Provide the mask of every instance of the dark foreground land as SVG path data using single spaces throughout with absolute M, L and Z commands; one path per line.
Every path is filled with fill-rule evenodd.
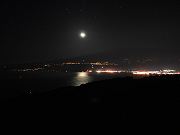
M 171 134 L 179 134 L 179 116 L 180 114 L 178 108 L 180 108 L 180 76 L 172 75 L 174 76 L 156 76 L 139 79 L 128 78 L 120 78 L 98 82 L 96 82 L 78 87 L 70 87 L 58 89 L 53 91 L 40 94 L 33 94 L 25 95 L 4 101 L 1 102 L 1 109 L 2 115 L 0 115 L 6 119 L 14 121 L 7 124 L 16 125 L 19 120 L 21 124 L 31 131 L 32 126 L 36 126 L 39 130 L 41 126 L 43 132 L 47 129 L 52 131 L 57 130 L 60 132 L 64 129 L 66 132 L 78 130 L 81 131 L 85 128 L 84 134 L 91 132 L 96 128 L 100 131 L 100 133 L 108 131 L 112 132 L 117 131 L 123 134 L 132 134 L 141 133 L 145 134 L 149 133 L 154 134 L 162 134 L 166 133 Z

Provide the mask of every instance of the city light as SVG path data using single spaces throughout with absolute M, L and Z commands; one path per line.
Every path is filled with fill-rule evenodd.
M 89 61 L 85 62 L 84 59 L 81 63 L 81 61 L 69 61 L 63 62 L 60 64 L 42 64 L 44 65 L 39 64 L 39 65 L 37 64 L 33 66 L 27 68 L 17 69 L 13 69 L 13 71 L 22 72 L 60 72 L 80 72 L 79 76 L 79 77 L 88 75 L 86 74 L 89 73 L 99 73 L 97 74 L 103 73 L 107 73 L 111 74 L 116 73 L 125 73 L 135 75 L 143 75 L 147 76 L 154 75 L 179 75 L 180 73 L 180 72 L 173 69 L 168 69 L 150 70 L 134 70 L 132 69 L 131 71 L 118 69 L 118 64 L 113 63 L 106 61 L 94 61 L 96 62 Z M 86 66 L 87 67 L 83 70 L 84 66 Z M 75 68 L 73 67 L 75 64 L 76 66 Z M 87 72 L 81 72 L 82 71 L 86 71 Z M 73 65 L 72 68 L 71 65 Z M 79 66 L 79 70 L 78 68 Z
M 176 72 L 175 70 L 168 70 L 170 69 L 166 70 L 154 71 L 133 71 L 131 72 L 135 75 L 175 75 L 180 74 L 180 72 Z
M 79 62 L 65 62 L 61 64 L 64 65 L 90 65 L 94 66 L 92 65 L 100 66 L 117 66 L 118 64 L 107 62 L 84 62 L 86 63 L 82 62 L 83 63 Z M 103 68 L 104 68 L 105 67 L 103 67 Z
M 132 73 L 134 75 L 175 75 L 180 74 L 180 72 L 176 72 L 175 70 L 167 70 L 153 71 L 148 71 L 140 70 L 137 70 L 133 71 L 127 73 Z M 96 73 L 120 73 L 125 72 L 127 71 L 117 70 L 97 70 Z
M 121 73 L 122 71 L 109 70 L 98 70 L 95 72 L 100 73 Z
M 144 75 L 157 74 L 163 74 L 161 72 L 157 71 L 133 71 L 131 72 L 135 75 Z

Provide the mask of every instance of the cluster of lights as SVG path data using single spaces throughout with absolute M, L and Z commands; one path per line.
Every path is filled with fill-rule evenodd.
M 175 70 L 166 69 L 168 70 L 153 71 L 132 71 L 133 74 L 138 75 L 149 75 L 153 74 L 162 75 L 173 75 L 180 74 L 180 72 L 176 72 Z
M 62 63 L 62 65 L 80 65 L 82 63 L 76 62 L 65 62 L 67 63 Z
M 135 75 L 144 75 L 157 74 L 163 74 L 158 71 L 133 71 L 131 72 Z
M 88 64 L 94 65 L 103 66 L 113 65 L 117 65 L 117 64 L 106 62 L 96 62 L 94 63 L 85 63 Z
M 65 62 L 61 64 L 64 65 L 81 65 L 79 64 L 86 65 L 94 65 L 101 66 L 105 66 L 112 65 L 110 66 L 115 65 L 113 66 L 117 65 L 117 64 L 106 62 L 92 62 L 88 63 L 87 61 L 87 63 L 73 62 Z
M 121 73 L 122 71 L 107 70 L 102 71 L 100 70 L 95 71 L 98 73 Z
M 19 72 L 23 72 L 34 71 L 42 70 L 44 68 L 36 68 L 32 69 L 20 69 L 16 70 Z
M 180 72 L 176 72 L 175 70 L 164 70 L 160 71 L 162 70 L 158 71 L 141 71 L 137 70 L 139 71 L 131 71 L 132 74 L 137 75 L 175 75 L 180 74 Z M 98 70 L 95 72 L 100 73 L 121 73 L 126 71 L 118 70 Z

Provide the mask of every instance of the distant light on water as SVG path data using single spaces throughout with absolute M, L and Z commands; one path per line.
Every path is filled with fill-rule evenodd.
M 87 77 L 89 75 L 85 72 L 79 72 L 78 75 L 80 77 Z
M 74 78 L 73 79 L 73 83 L 72 81 L 74 87 L 75 86 L 79 86 L 83 84 L 86 84 L 92 81 L 92 77 L 90 76 L 88 72 L 78 72 Z

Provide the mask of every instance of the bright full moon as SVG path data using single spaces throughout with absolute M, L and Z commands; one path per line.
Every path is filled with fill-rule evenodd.
M 85 32 L 81 32 L 80 35 L 81 38 L 85 38 L 86 37 L 86 33 Z

